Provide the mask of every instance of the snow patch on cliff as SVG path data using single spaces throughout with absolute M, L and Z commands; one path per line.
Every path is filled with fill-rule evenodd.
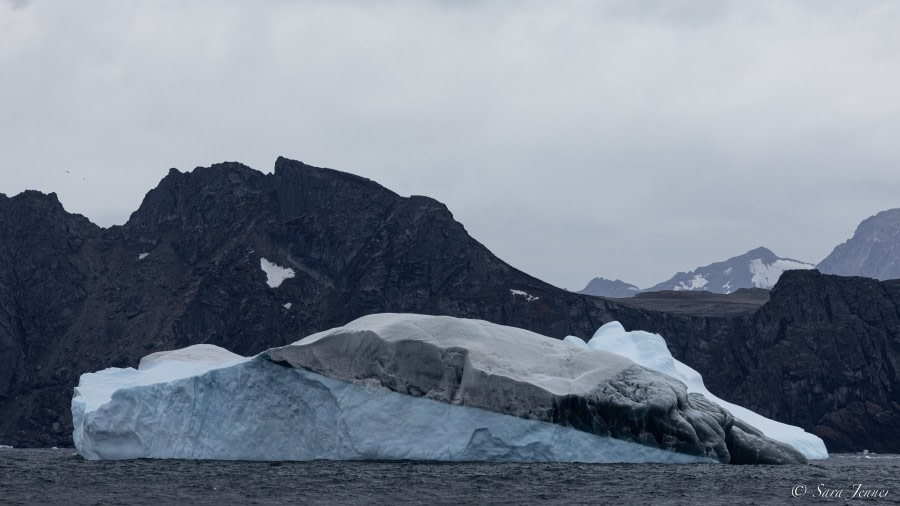
M 524 297 L 527 302 L 531 302 L 540 299 L 536 296 L 533 296 L 522 290 L 510 289 L 511 294 L 515 297 L 515 296 L 519 296 Z
M 267 283 L 270 288 L 278 288 L 286 279 L 293 278 L 295 275 L 294 269 L 282 267 L 264 258 L 260 258 L 261 268 L 267 277 Z
M 780 259 L 768 264 L 764 263 L 761 259 L 754 259 L 750 261 L 749 268 L 752 275 L 751 283 L 754 287 L 768 289 L 774 287 L 781 275 L 788 270 L 802 270 L 811 269 L 815 267 L 814 265 L 787 259 Z
M 700 290 L 708 284 L 708 280 L 704 276 L 700 274 L 696 274 L 691 280 L 686 283 L 684 282 L 679 282 L 679 284 L 674 287 L 674 291 L 691 290 Z

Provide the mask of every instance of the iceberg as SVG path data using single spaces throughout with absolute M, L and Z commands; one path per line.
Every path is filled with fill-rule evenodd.
M 689 393 L 700 394 L 736 417 L 758 429 L 769 438 L 790 445 L 802 453 L 808 460 L 827 459 L 828 453 L 822 439 L 797 427 L 766 418 L 746 408 L 724 401 L 708 391 L 699 372 L 672 357 L 662 336 L 644 331 L 626 331 L 619 322 L 613 321 L 600 327 L 587 343 L 575 336 L 567 336 L 563 341 L 579 348 L 609 351 L 628 358 L 636 363 L 664 374 L 685 384 Z
M 527 331 L 476 320 L 406 314 L 380 314 L 363 317 L 341 327 L 312 335 L 291 345 L 273 348 L 249 359 L 208 344 L 145 356 L 136 370 L 115 368 L 82 375 L 73 397 L 74 444 L 86 459 L 166 458 L 268 460 L 356 459 L 545 462 L 790 463 L 805 462 L 804 456 L 789 446 L 770 439 L 700 395 L 690 393 L 682 382 L 611 352 L 581 348 Z

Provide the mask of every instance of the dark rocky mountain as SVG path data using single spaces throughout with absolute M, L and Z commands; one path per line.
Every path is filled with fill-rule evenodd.
M 410 312 L 476 318 L 519 327 L 557 338 L 572 334 L 587 339 L 603 323 L 618 319 L 628 328 L 659 332 L 666 338 L 674 355 L 704 374 L 709 389 L 723 398 L 820 434 L 832 451 L 863 449 L 900 452 L 898 368 L 900 361 L 900 287 L 867 279 L 826 276 L 814 271 L 789 271 L 771 292 L 771 299 L 747 293 L 685 301 L 682 294 L 614 300 L 566 292 L 510 267 L 469 236 L 443 204 L 424 196 L 401 197 L 371 181 L 352 175 L 279 158 L 273 174 L 264 174 L 232 162 L 183 173 L 173 169 L 147 197 L 125 225 L 102 230 L 83 217 L 66 213 L 54 195 L 27 192 L 11 198 L 0 196 L 0 444 L 19 446 L 71 445 L 70 397 L 80 374 L 112 366 L 134 366 L 148 353 L 199 343 L 215 344 L 245 355 L 298 340 L 310 333 L 340 325 L 360 316 L 380 312 Z M 274 280 L 279 267 L 294 274 Z
M 620 280 L 610 280 L 605 278 L 595 277 L 586 285 L 586 287 L 577 293 L 589 295 L 616 298 L 626 298 L 635 296 L 639 292 L 639 288 L 633 285 L 624 282 Z
M 784 271 L 795 269 L 812 269 L 814 265 L 787 258 L 781 258 L 766 248 L 760 247 L 746 253 L 687 272 L 680 272 L 668 280 L 644 290 L 648 292 L 668 290 L 683 291 L 704 291 L 727 294 L 742 288 L 756 288 L 771 289 Z
M 900 278 L 900 209 L 891 209 L 879 213 L 862 221 L 851 238 L 834 249 L 817 267 L 821 272 L 849 276 L 863 276 L 883 280 Z

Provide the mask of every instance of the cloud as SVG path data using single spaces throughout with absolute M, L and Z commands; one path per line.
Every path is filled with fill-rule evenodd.
M 7 0 L 13 9 L 19 9 L 24 7 L 33 1 L 34 0 Z
M 426 194 L 445 202 L 474 236 L 515 266 L 558 285 L 579 289 L 595 274 L 648 286 L 673 274 L 764 245 L 785 256 L 816 262 L 847 237 L 858 221 L 884 208 L 898 207 L 900 135 L 900 57 L 899 6 L 892 1 L 835 2 L 501 2 L 202 2 L 84 2 L 75 5 L 38 2 L 0 14 L 0 106 L 6 119 L 0 124 L 0 192 L 14 193 L 28 187 L 58 192 L 64 205 L 105 225 L 123 221 L 171 166 L 183 169 L 233 159 L 267 171 L 278 154 L 361 174 L 404 194 Z

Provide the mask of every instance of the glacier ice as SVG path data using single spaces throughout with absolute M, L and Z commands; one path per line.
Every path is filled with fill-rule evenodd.
M 697 394 L 689 394 L 682 383 L 618 355 L 598 350 L 582 349 L 530 332 L 480 321 L 431 316 L 386 314 L 366 316 L 348 324 L 247 359 L 207 344 L 146 356 L 137 369 L 110 369 L 82 376 L 72 401 L 75 444 L 80 454 L 89 459 L 164 458 L 251 459 L 256 460 L 382 459 L 621 462 L 734 462 L 732 455 L 749 455 L 747 462 L 799 462 L 805 459 L 791 448 L 768 439 Z
M 746 408 L 725 401 L 710 393 L 706 388 L 699 372 L 672 357 L 663 338 L 659 335 L 643 331 L 626 331 L 619 322 L 613 321 L 602 326 L 587 343 L 575 336 L 567 336 L 563 341 L 584 348 L 609 351 L 626 357 L 641 365 L 660 372 L 678 380 L 685 384 L 689 392 L 702 394 L 706 398 L 729 412 L 736 417 L 758 429 L 771 439 L 793 446 L 808 459 L 827 459 L 828 455 L 824 442 L 818 437 L 805 431 L 801 428 L 766 418 Z

